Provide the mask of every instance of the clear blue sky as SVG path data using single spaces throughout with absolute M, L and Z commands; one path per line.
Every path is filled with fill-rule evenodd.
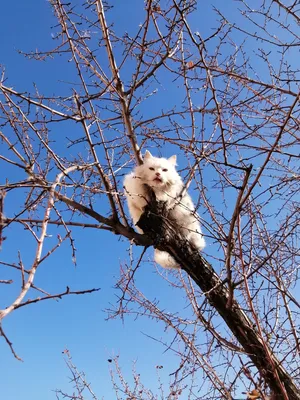
M 0 372 L 0 398 L 10 400 L 45 400 L 56 399 L 53 391 L 57 388 L 65 389 L 68 385 L 68 372 L 61 353 L 65 348 L 69 349 L 78 368 L 85 371 L 97 395 L 109 399 L 113 398 L 110 381 L 108 359 L 115 355 L 120 354 L 120 363 L 124 368 L 126 378 L 130 380 L 130 371 L 133 360 L 137 360 L 137 367 L 145 384 L 153 388 L 157 387 L 156 365 L 164 365 L 161 375 L 168 381 L 168 376 L 177 366 L 171 353 L 164 353 L 164 348 L 154 344 L 144 333 L 160 338 L 163 331 L 161 325 L 145 318 L 136 320 L 128 316 L 123 323 L 119 319 L 108 321 L 105 309 L 116 303 L 116 297 L 119 293 L 114 287 L 118 278 L 120 265 L 128 259 L 129 243 L 106 232 L 91 230 L 81 231 L 79 227 L 75 233 L 77 253 L 77 267 L 72 266 L 69 248 L 65 247 L 54 254 L 38 273 L 36 283 L 51 292 L 63 291 L 68 284 L 72 290 L 99 287 L 101 291 L 91 295 L 66 297 L 60 301 L 47 301 L 23 308 L 11 314 L 2 325 L 24 363 L 15 360 L 4 340 L 0 340 Z M 51 28 L 55 23 L 49 3 L 44 0 L 28 0 L 15 2 L 4 1 L 1 6 L 0 45 L 0 64 L 6 68 L 7 85 L 19 90 L 33 90 L 33 83 L 45 94 L 59 93 L 64 84 L 60 81 L 67 81 L 73 72 L 71 64 L 61 64 L 59 59 L 39 63 L 26 59 L 16 51 L 52 48 Z M 151 299 L 158 298 L 162 308 L 181 311 L 186 305 L 183 293 L 170 287 L 157 273 L 151 262 L 145 262 L 137 275 L 140 286 Z M 120 33 L 128 28 L 128 18 L 132 19 L 131 26 L 135 30 L 142 19 L 144 1 L 139 0 L 129 1 L 117 0 L 113 12 L 115 28 Z M 17 244 L 28 263 L 32 256 L 27 242 L 18 242 L 22 231 L 12 230 L 2 250 L 1 260 L 9 259 Z M 216 26 L 209 11 L 210 1 L 202 4 L 192 21 L 193 29 L 202 33 L 211 33 L 210 29 Z M 7 304 L 11 295 L 10 288 L 1 285 L 0 308 Z M 224 0 L 210 2 L 217 6 L 224 6 Z M 225 7 L 228 14 L 237 15 L 236 10 Z M 6 206 L 13 213 L 15 202 Z M 0 267 L 0 277 L 7 273 Z M 153 258 L 150 250 L 147 258 Z M 1 181 L 4 174 L 0 171 Z M 229 1 L 230 7 L 235 3 Z M 20 279 L 16 273 L 15 279 Z

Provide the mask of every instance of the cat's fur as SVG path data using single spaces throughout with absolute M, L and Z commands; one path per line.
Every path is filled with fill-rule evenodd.
M 149 151 L 146 151 L 144 158 L 144 164 L 136 167 L 132 173 L 126 175 L 124 182 L 125 192 L 128 204 L 129 211 L 135 225 L 140 218 L 147 203 L 147 195 L 144 184 L 149 185 L 155 193 L 157 200 L 166 202 L 167 206 L 170 210 L 169 217 L 174 220 L 186 238 L 192 244 L 199 250 L 203 249 L 205 245 L 205 241 L 202 235 L 198 216 L 195 212 L 193 203 L 190 196 L 186 191 L 182 194 L 183 183 L 175 168 L 176 162 L 176 154 L 168 159 L 153 157 Z M 165 268 L 178 268 L 180 267 L 168 253 L 163 251 L 155 250 L 154 260 Z M 142 232 L 137 226 L 137 231 Z M 182 198 L 178 199 L 181 194 Z

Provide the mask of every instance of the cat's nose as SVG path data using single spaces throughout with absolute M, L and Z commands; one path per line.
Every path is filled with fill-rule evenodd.
M 156 176 L 160 176 L 160 173 L 158 172 L 156 172 Z

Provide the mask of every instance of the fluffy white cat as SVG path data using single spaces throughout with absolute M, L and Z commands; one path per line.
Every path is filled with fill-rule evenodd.
M 137 166 L 132 173 L 125 176 L 124 185 L 129 211 L 135 225 L 138 222 L 147 204 L 147 193 L 143 184 L 149 185 L 153 190 L 158 201 L 164 201 L 170 210 L 169 215 L 170 219 L 174 220 L 179 227 L 182 233 L 199 251 L 205 247 L 205 241 L 202 234 L 198 216 L 195 212 L 194 205 L 190 197 L 187 192 L 181 193 L 183 188 L 183 183 L 175 168 L 176 162 L 176 154 L 168 159 L 155 157 L 147 150 L 144 157 L 144 161 L 143 165 Z M 155 250 L 154 258 L 156 262 L 165 268 L 178 268 L 180 267 L 168 253 L 163 251 Z M 143 234 L 142 230 L 137 227 L 137 230 Z M 179 198 L 181 194 L 182 198 Z

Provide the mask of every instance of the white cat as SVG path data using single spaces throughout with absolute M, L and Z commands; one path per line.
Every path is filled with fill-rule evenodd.
M 129 211 L 135 225 L 138 222 L 147 204 L 147 193 L 143 184 L 149 185 L 153 190 L 156 196 L 157 200 L 166 202 L 167 206 L 170 210 L 169 216 L 171 220 L 175 220 L 181 231 L 185 236 L 199 251 L 205 247 L 205 241 L 201 232 L 199 218 L 195 212 L 193 203 L 188 193 L 181 193 L 183 188 L 183 183 L 175 168 L 176 162 L 176 154 L 168 159 L 153 157 L 147 149 L 144 158 L 144 164 L 136 167 L 133 172 L 125 176 L 124 185 Z M 168 253 L 163 251 L 155 250 L 154 260 L 165 268 L 178 268 L 180 267 Z M 137 227 L 137 230 L 143 234 L 142 230 Z M 182 198 L 178 198 L 181 194 Z

